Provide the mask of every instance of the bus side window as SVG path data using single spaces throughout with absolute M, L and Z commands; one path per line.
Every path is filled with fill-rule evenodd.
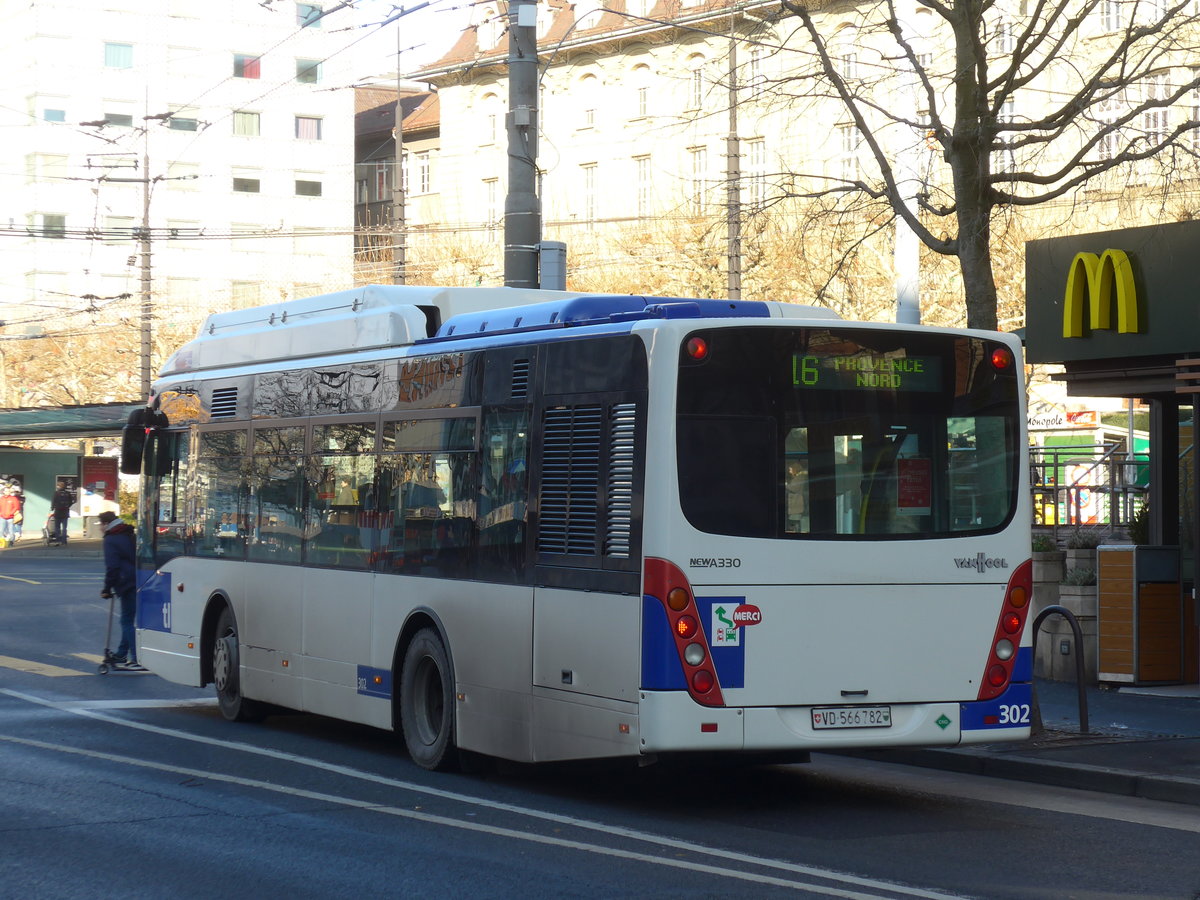
M 156 565 L 161 566 L 171 559 L 185 553 L 184 493 L 180 472 L 186 470 L 187 444 L 187 433 L 156 431 L 153 436 L 155 459 L 160 465 L 160 479 L 154 501 L 154 507 L 150 512 L 153 518 L 153 557 Z M 139 544 L 139 551 L 145 555 L 151 548 Z
M 248 461 L 244 457 L 211 455 L 215 451 L 206 447 L 204 440 L 209 435 L 201 434 L 201 451 L 195 471 L 193 515 L 188 522 L 194 555 L 200 556 L 242 559 L 244 552 L 246 534 L 244 526 L 247 496 Z M 244 433 L 238 432 L 242 437 L 241 447 L 245 447 Z
M 478 507 L 479 561 L 481 574 L 520 582 L 524 570 L 526 551 L 528 485 L 527 459 L 528 445 L 528 413 L 523 411 L 494 411 L 484 417 L 480 444 L 481 466 Z

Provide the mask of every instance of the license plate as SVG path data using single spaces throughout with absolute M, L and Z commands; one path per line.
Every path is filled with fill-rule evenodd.
M 811 712 L 812 718 L 813 730 L 851 728 L 891 728 L 891 706 L 853 707 L 814 708 Z

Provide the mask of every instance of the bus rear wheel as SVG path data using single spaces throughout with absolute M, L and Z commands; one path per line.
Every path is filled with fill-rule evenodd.
M 415 635 L 406 652 L 401 670 L 400 693 L 400 716 L 403 735 L 408 752 L 415 763 L 428 770 L 448 770 L 456 767 L 457 755 L 454 751 L 454 728 L 453 679 L 445 646 L 438 632 L 432 628 L 424 628 Z
M 220 710 L 224 717 L 231 721 L 260 721 L 265 715 L 265 706 L 242 695 L 240 687 L 240 651 L 237 627 L 232 611 L 227 607 L 220 614 L 214 636 L 212 662 L 213 678 Z

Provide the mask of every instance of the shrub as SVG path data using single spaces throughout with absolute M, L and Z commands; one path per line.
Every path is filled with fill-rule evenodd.
M 1047 535 L 1039 534 L 1032 537 L 1032 548 L 1033 552 L 1049 552 L 1059 549 L 1053 539 Z
M 1076 529 L 1070 536 L 1067 541 L 1067 545 L 1068 549 L 1095 549 L 1100 545 L 1102 538 L 1101 534 L 1097 531 L 1093 530 L 1088 530 Z
M 1131 518 L 1128 529 L 1130 540 L 1136 545 L 1145 545 L 1149 543 L 1149 504 L 1143 503 Z
M 1097 582 L 1097 573 L 1095 569 L 1082 567 L 1078 567 L 1070 570 L 1066 573 L 1061 583 L 1065 585 L 1080 586 L 1095 585 Z

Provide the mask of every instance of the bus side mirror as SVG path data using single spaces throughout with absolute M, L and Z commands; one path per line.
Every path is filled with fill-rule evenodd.
M 164 476 L 171 473 L 178 439 L 178 434 L 160 430 L 152 430 L 149 435 L 149 439 L 144 450 L 145 463 L 144 467 L 146 476 Z
M 123 426 L 120 463 L 120 470 L 123 474 L 134 475 L 140 474 L 144 449 L 146 441 L 146 427 L 141 424 L 128 424 Z

